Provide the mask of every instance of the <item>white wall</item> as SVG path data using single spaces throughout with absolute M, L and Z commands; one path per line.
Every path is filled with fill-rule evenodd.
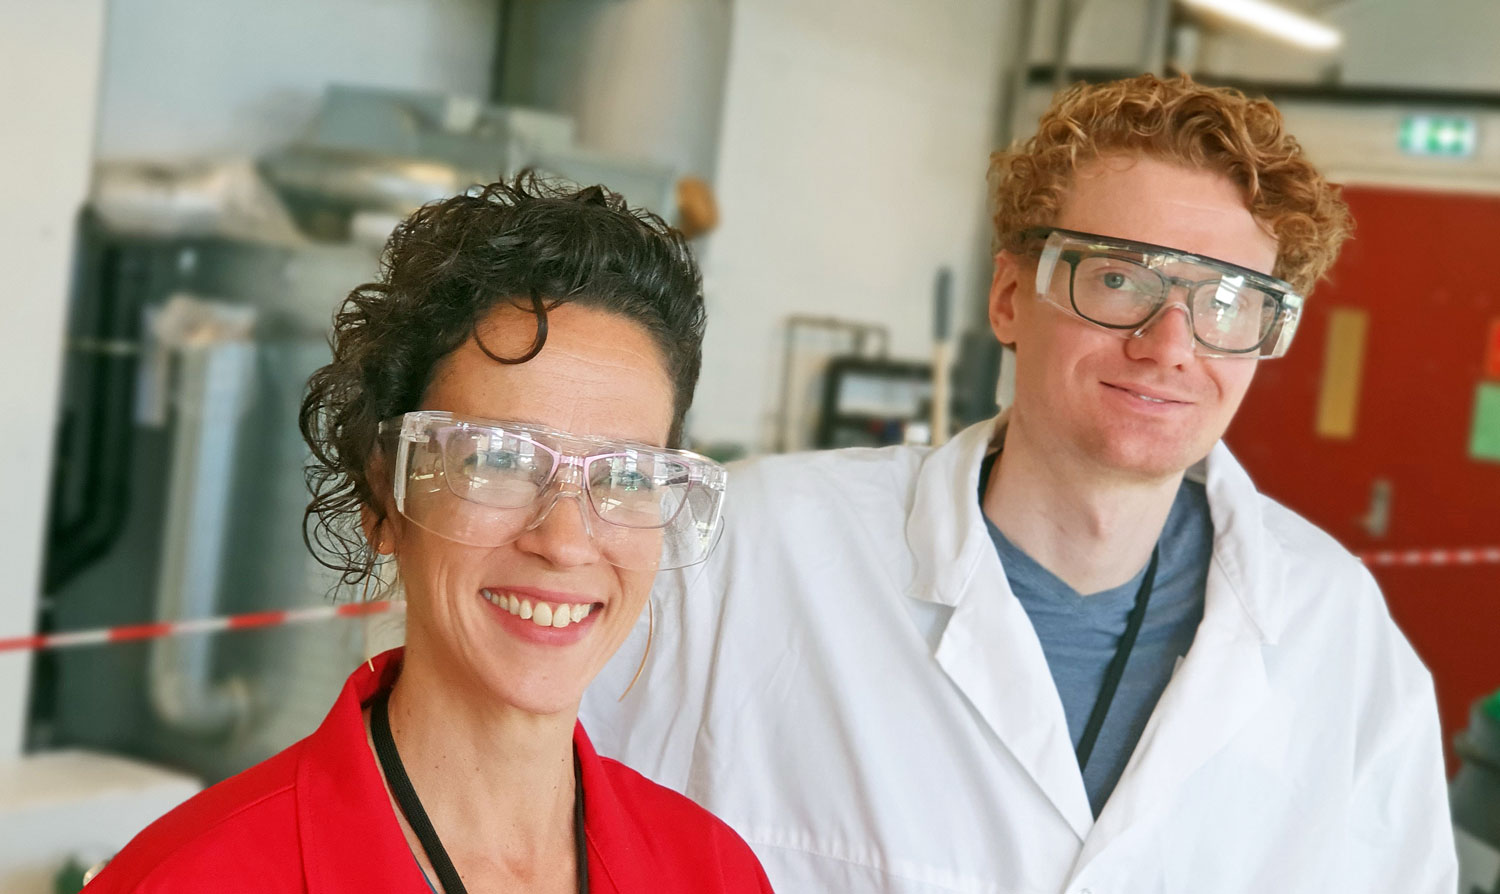
M 713 238 L 705 273 L 709 318 L 704 371 L 689 426 L 699 441 L 730 440 L 763 449 L 774 435 L 773 416 L 780 393 L 780 326 L 789 314 L 814 312 L 890 325 L 896 355 L 926 357 L 931 339 L 931 295 L 936 269 L 946 264 L 955 270 L 956 321 L 968 319 L 967 306 L 989 283 L 977 281 L 971 261 L 985 224 L 985 177 L 1011 4 L 1006 0 L 938 0 L 913 4 L 898 0 L 744 0 L 735 4 L 717 180 L 723 224 Z
M 101 159 L 182 157 L 214 153 L 251 155 L 294 138 L 315 110 L 325 84 L 335 82 L 488 96 L 499 4 L 489 0 L 110 0 L 97 150 Z
M 34 631 L 64 322 L 74 218 L 87 186 L 97 92 L 104 0 L 56 0 L 44 4 L 23 0 L 0 0 L 0 115 L 0 268 L 5 271 L 5 289 L 0 295 L 0 419 L 0 545 L 0 638 Z M 19 755 L 32 656 L 23 652 L 0 653 L 0 764 Z

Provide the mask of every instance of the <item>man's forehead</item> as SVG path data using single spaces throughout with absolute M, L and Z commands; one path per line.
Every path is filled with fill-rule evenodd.
M 1144 157 L 1111 157 L 1086 162 L 1073 176 L 1054 224 L 1061 228 L 1163 246 L 1269 273 L 1275 268 L 1276 242 L 1248 210 L 1241 187 L 1223 174 Z

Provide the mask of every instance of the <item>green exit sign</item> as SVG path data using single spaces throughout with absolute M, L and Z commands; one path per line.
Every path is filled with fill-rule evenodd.
M 1403 119 L 1400 132 L 1400 147 L 1403 152 L 1411 155 L 1468 158 L 1475 154 L 1477 143 L 1477 124 L 1474 118 L 1465 116 L 1412 115 Z

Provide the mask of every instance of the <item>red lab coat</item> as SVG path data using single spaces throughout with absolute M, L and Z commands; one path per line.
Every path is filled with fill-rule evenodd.
M 314 733 L 268 760 L 198 794 L 144 829 L 85 889 L 86 894 L 233 894 L 373 892 L 431 893 L 403 835 L 366 738 L 361 706 L 395 682 L 402 650 L 382 654 L 350 676 L 330 713 Z M 617 762 L 597 755 L 580 724 L 574 734 L 585 798 L 585 831 L 592 894 L 767 894 L 771 887 L 750 848 L 725 824 L 683 796 L 654 783 Z

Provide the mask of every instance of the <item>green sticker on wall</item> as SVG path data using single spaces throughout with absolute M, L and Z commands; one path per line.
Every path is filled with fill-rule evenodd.
M 1478 387 L 1470 447 L 1470 455 L 1476 459 L 1500 462 L 1500 384 L 1492 383 L 1484 383 Z

